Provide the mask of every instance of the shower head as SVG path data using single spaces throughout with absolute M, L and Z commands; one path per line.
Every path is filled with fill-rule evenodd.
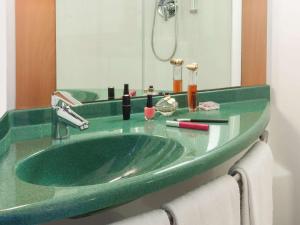
M 176 15 L 177 11 L 177 1 L 175 0 L 158 0 L 157 9 L 159 15 L 163 17 L 166 21 L 170 18 L 174 17 Z

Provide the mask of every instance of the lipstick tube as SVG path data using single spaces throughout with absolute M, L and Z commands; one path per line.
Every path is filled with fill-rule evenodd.
M 128 120 L 130 119 L 131 109 L 131 100 L 129 95 L 128 94 L 124 95 L 123 95 L 122 101 L 123 100 L 122 108 L 123 116 L 123 120 Z
M 226 123 L 230 122 L 226 119 L 194 119 L 184 118 L 180 118 L 178 119 L 173 119 L 176 121 L 181 122 L 185 122 L 200 123 Z
M 188 122 L 169 121 L 166 121 L 166 125 L 171 127 L 175 127 L 189 129 L 199 130 L 208 131 L 209 129 L 209 125 L 207 124 L 198 123 Z

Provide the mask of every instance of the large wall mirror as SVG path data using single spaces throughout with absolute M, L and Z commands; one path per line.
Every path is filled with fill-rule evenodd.
M 208 89 L 226 87 L 233 85 L 239 85 L 241 58 L 241 20 L 242 2 L 238 0 L 137 0 L 130 1 L 126 0 L 56 0 L 57 88 L 76 91 L 81 90 L 89 90 L 98 94 L 99 99 L 107 99 L 106 91 L 108 87 L 113 86 L 118 90 L 122 89 L 124 83 L 129 83 L 130 87 L 137 90 L 138 94 L 151 85 L 158 90 L 173 91 L 173 66 L 169 63 L 172 58 L 182 58 L 186 64 L 195 62 L 199 64 L 198 85 L 200 89 Z M 187 70 L 183 69 L 183 91 L 186 91 L 188 76 Z M 97 96 L 92 94 L 86 96 Z
M 243 84 L 243 74 L 255 74 L 260 75 L 264 73 L 263 54 L 256 50 L 263 46 L 265 37 L 256 34 L 264 34 L 265 26 L 260 25 L 266 16 L 261 4 L 265 1 L 251 0 L 147 0 L 47 0 L 43 1 L 25 0 L 16 0 L 17 38 L 17 108 L 25 108 L 36 106 L 44 106 L 49 104 L 49 92 L 55 90 L 66 90 L 83 102 L 106 100 L 108 87 L 115 87 L 116 98 L 121 97 L 124 84 L 129 84 L 131 89 L 135 90 L 138 96 L 144 95 L 146 89 L 152 85 L 157 92 L 173 92 L 173 67 L 170 63 L 171 58 L 179 58 L 184 60 L 183 71 L 183 91 L 187 91 L 188 72 L 185 68 L 186 64 L 197 62 L 199 67 L 197 84 L 200 90 L 237 86 Z M 253 65 L 261 60 L 262 65 Z M 35 92 L 29 89 L 36 85 Z M 35 98 L 38 90 L 40 99 Z M 256 10 L 255 5 L 262 11 Z M 24 51 L 30 47 L 31 51 Z M 255 69 L 259 68 L 261 72 Z

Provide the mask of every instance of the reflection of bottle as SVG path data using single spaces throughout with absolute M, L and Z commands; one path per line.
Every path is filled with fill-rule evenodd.
M 154 90 L 154 86 L 152 85 L 150 85 L 148 91 L 149 94 L 153 94 Z
M 124 88 L 123 95 L 129 95 L 129 84 L 124 84 Z
M 115 91 L 114 87 L 108 87 L 108 100 L 112 100 L 115 99 Z
M 198 65 L 197 63 L 193 63 L 186 66 L 186 67 L 189 71 L 189 77 L 188 94 L 188 107 L 190 112 L 195 112 L 197 108 L 197 75 Z
M 136 90 L 135 89 L 131 89 L 129 92 L 129 94 L 131 97 L 135 97 L 136 95 Z
M 176 93 L 182 92 L 182 66 L 184 62 L 182 59 L 177 59 L 173 58 L 175 59 L 171 59 L 170 63 L 173 65 L 173 92 Z
M 144 123 L 144 131 L 148 134 L 153 134 L 153 133 L 155 130 L 157 124 L 154 122 L 156 121 L 150 120 Z
M 158 95 L 158 94 L 157 90 L 156 92 L 153 85 L 149 85 L 149 88 L 144 90 L 144 95 Z

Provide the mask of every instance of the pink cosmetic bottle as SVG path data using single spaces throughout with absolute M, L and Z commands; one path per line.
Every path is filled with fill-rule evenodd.
M 144 115 L 146 120 L 152 120 L 154 118 L 155 114 L 155 107 L 153 105 L 152 95 L 147 95 L 147 104 L 145 108 L 144 109 Z

